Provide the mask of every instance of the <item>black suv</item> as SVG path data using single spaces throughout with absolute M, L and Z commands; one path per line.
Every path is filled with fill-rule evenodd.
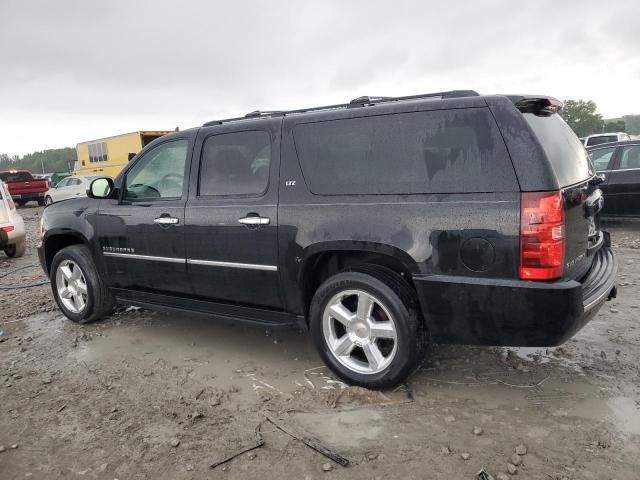
M 346 104 L 292 111 L 254 112 L 242 118 L 208 122 L 201 127 L 167 135 L 146 146 L 116 179 L 94 179 L 86 198 L 68 200 L 47 207 L 43 215 L 39 256 L 60 309 L 74 322 L 93 321 L 109 314 L 116 302 L 193 312 L 264 325 L 299 324 L 308 330 L 321 356 L 336 375 L 352 384 L 381 389 L 399 384 L 422 363 L 428 342 L 523 346 L 550 346 L 562 343 L 578 331 L 615 292 L 617 266 L 607 233 L 598 228 L 603 198 L 584 147 L 556 112 L 562 105 L 552 97 L 484 96 L 468 90 L 434 94 L 394 98 L 361 97 Z

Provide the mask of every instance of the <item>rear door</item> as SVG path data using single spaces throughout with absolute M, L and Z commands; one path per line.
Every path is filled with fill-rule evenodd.
M 595 172 L 585 149 L 575 134 L 558 114 L 544 116 L 525 112 L 524 116 L 543 148 L 554 172 L 563 197 L 565 220 L 564 236 L 565 240 L 564 277 L 576 279 L 582 277 L 590 268 L 593 254 L 603 245 L 604 237 L 600 229 L 600 215 L 604 202 L 603 193 L 595 179 Z
M 606 201 L 610 206 L 606 210 L 610 215 L 621 216 L 640 215 L 640 143 L 636 145 L 626 145 L 621 148 L 613 169 L 608 175 L 609 176 L 607 184 L 608 193 Z
M 186 207 L 186 248 L 188 273 L 195 295 L 205 300 L 281 308 L 282 304 L 278 274 L 278 208 L 278 170 L 280 154 L 280 119 L 244 123 L 241 127 L 233 124 L 201 128 L 195 147 L 189 202 Z

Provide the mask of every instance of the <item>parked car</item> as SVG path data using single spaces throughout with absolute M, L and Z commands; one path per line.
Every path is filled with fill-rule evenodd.
M 23 220 L 17 211 L 7 186 L 3 181 L 0 181 L 0 247 L 8 257 L 20 257 L 25 254 L 26 246 L 26 232 Z
M 545 346 L 560 344 L 576 333 L 616 291 L 617 264 L 608 233 L 600 228 L 601 194 L 584 146 L 556 112 L 562 103 L 550 97 L 482 96 L 468 90 L 409 97 L 356 99 L 347 104 L 283 112 L 254 112 L 238 119 L 212 121 L 195 128 L 166 135 L 146 146 L 115 180 L 99 178 L 92 182 L 88 198 L 71 199 L 45 208 L 39 256 L 60 309 L 70 320 L 81 323 L 105 317 L 117 302 L 198 313 L 264 325 L 299 325 L 308 330 L 324 362 L 344 381 L 370 388 L 388 388 L 399 384 L 422 363 L 428 342 L 494 345 Z
M 586 147 L 594 146 L 603 144 L 629 140 L 632 137 L 628 134 L 623 132 L 615 132 L 609 133 L 596 134 L 585 137 L 583 142 Z
M 29 201 L 37 201 L 39 205 L 44 205 L 45 199 L 45 193 L 49 187 L 47 180 L 34 178 L 30 172 L 22 170 L 12 170 L 0 172 L 0 180 L 5 182 L 8 185 L 9 191 L 13 199 L 19 206 L 23 206 Z
M 640 216 L 640 140 L 629 140 L 631 141 L 619 142 L 587 148 L 595 169 L 604 180 L 599 186 L 604 193 L 605 200 L 604 204 L 603 215 L 608 216 Z
M 45 204 L 49 205 L 55 202 L 79 196 L 86 196 L 86 192 L 92 180 L 99 177 L 93 176 L 70 176 L 60 180 L 56 186 L 49 189 L 45 195 Z

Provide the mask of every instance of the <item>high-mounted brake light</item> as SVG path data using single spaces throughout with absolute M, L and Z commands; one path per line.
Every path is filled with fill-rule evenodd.
M 565 249 L 564 213 L 562 195 L 558 190 L 551 192 L 522 192 L 521 197 L 520 254 L 520 278 L 526 280 L 551 280 L 559 278 L 563 272 Z
M 524 97 L 515 102 L 516 109 L 523 113 L 532 113 L 539 116 L 549 116 L 560 111 L 563 106 L 563 102 L 551 97 Z

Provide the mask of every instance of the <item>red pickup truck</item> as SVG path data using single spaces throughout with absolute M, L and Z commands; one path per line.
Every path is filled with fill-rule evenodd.
M 5 182 L 8 186 L 9 192 L 16 204 L 23 206 L 29 201 L 37 201 L 40 206 L 45 205 L 45 194 L 49 187 L 48 180 L 43 180 L 35 179 L 29 171 L 23 171 L 12 170 L 0 172 L 0 180 Z

